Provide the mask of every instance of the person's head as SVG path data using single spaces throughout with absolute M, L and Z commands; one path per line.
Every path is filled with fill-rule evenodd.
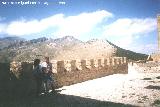
M 45 62 L 48 63 L 49 63 L 49 57 L 45 57 Z
M 35 67 L 40 64 L 40 59 L 35 59 L 34 62 L 34 67 Z
M 47 70 L 47 64 L 48 63 L 44 62 L 40 65 L 42 66 L 42 71 L 45 73 Z

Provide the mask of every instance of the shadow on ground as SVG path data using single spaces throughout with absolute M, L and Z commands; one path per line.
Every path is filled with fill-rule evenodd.
M 160 76 L 155 77 L 158 79 L 160 79 Z
M 150 85 L 144 88 L 149 89 L 153 89 L 160 90 L 160 86 L 156 86 Z
M 151 78 L 144 78 L 141 80 L 151 80 Z
M 67 95 L 56 93 L 57 94 L 42 95 L 44 96 L 36 97 L 32 96 L 23 98 L 15 98 L 1 99 L 0 107 L 134 107 L 136 106 L 129 105 L 118 103 L 102 101 L 94 100 L 95 99 L 84 98 L 76 96 Z
M 154 106 L 159 107 L 160 107 L 160 100 L 155 100 L 153 104 Z

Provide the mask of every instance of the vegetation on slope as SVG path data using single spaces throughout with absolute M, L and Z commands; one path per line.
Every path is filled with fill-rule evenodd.
M 49 39 L 44 37 L 27 41 L 22 39 L 15 38 L 11 38 L 11 42 L 9 42 L 10 38 L 4 38 L 4 42 L 3 39 L 0 39 L 1 44 L 5 44 L 3 42 L 7 43 L 6 44 L 6 48 L 4 45 L 3 49 L 1 46 L 0 55 L 0 62 L 9 62 L 14 60 L 17 61 L 32 61 L 36 58 L 41 58 L 39 59 L 43 60 L 43 57 L 47 55 L 48 56 L 52 59 L 61 60 L 81 59 L 90 59 L 111 57 L 115 56 L 120 57 L 127 57 L 128 59 L 135 60 L 144 60 L 146 59 L 148 55 L 134 52 L 127 50 L 121 48 L 106 40 L 100 40 L 94 39 L 87 42 L 83 42 L 71 36 L 66 36 L 66 37 L 54 39 Z M 7 40 L 8 42 L 5 41 Z
M 132 51 L 123 49 L 119 47 L 108 41 L 107 42 L 116 48 L 117 48 L 116 56 L 121 57 L 127 57 L 129 59 L 137 61 L 138 60 L 146 60 L 148 56 L 148 55 L 134 52 Z

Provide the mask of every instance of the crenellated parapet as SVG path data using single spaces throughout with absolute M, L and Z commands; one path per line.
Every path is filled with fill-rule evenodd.
M 17 77 L 15 78 L 19 78 L 20 75 L 22 71 L 22 63 L 20 62 L 14 62 L 16 61 L 10 63 L 10 71 Z
M 56 73 L 69 72 L 79 70 L 93 69 L 98 68 L 106 67 L 110 66 L 114 66 L 124 64 L 128 63 L 127 62 L 127 61 L 126 57 L 112 57 L 114 58 L 110 58 L 96 59 L 85 59 L 69 60 L 63 60 L 57 61 L 59 60 L 53 60 L 51 61 L 53 68 L 53 72 Z M 21 72 L 23 68 L 24 70 L 25 69 L 24 67 L 28 65 L 29 64 L 33 66 L 33 62 L 11 62 L 10 65 L 10 70 L 16 72 Z
M 68 72 L 79 70 L 83 70 L 90 69 L 90 70 L 92 69 L 106 67 L 110 66 L 114 66 L 124 64 L 128 63 L 127 62 L 127 61 L 126 57 L 112 57 L 114 58 L 98 59 L 85 59 L 69 60 L 62 60 L 60 61 L 52 60 L 53 68 L 54 70 L 53 71 L 57 73 Z
M 114 57 L 112 58 L 90 59 L 86 59 L 68 60 L 60 60 L 62 61 L 55 60 L 51 60 L 52 66 L 52 70 L 54 74 L 54 84 L 56 88 L 69 85 L 82 82 L 85 81 L 102 77 L 118 73 L 128 73 L 128 66 L 127 59 L 124 57 Z M 3 92 L 6 90 L 10 90 L 6 92 L 9 92 L 17 94 L 22 95 L 26 94 L 27 95 L 36 89 L 36 83 L 32 72 L 33 70 L 33 62 L 13 62 L 9 63 L 0 63 L 0 82 L 1 92 Z M 3 88 L 4 91 L 1 89 Z
M 64 60 L 60 61 L 52 60 L 53 68 L 53 72 L 55 72 L 56 82 L 57 80 L 57 86 L 60 87 L 58 86 L 70 85 L 76 83 L 82 82 L 84 81 L 93 79 L 109 75 L 119 73 L 128 73 L 128 67 L 127 58 L 125 57 L 111 57 L 113 58 L 109 58 L 93 59 L 86 59 L 68 60 Z M 54 65 L 53 63 L 54 61 Z
M 52 66 L 52 70 L 55 75 L 56 86 L 58 87 L 66 85 L 68 85 L 81 82 L 88 80 L 97 78 L 113 74 L 120 73 L 128 73 L 128 67 L 127 58 L 125 57 L 113 57 L 111 58 L 92 59 L 86 59 L 68 60 L 51 60 Z M 16 77 L 17 78 L 24 78 L 29 79 L 29 78 L 33 79 L 32 73 L 33 67 L 33 62 L 11 62 L 10 65 L 10 70 Z M 22 76 L 24 77 L 21 77 Z

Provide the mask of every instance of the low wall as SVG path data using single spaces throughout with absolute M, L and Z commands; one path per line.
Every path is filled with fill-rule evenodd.
M 13 62 L 11 63 L 0 63 L 0 95 L 2 95 L 6 96 L 7 95 L 11 95 L 8 97 L 17 96 L 21 96 L 19 97 L 28 96 L 28 94 L 32 94 L 31 92 L 35 91 L 36 87 L 36 83 L 32 74 L 33 67 L 33 63 L 29 62 Z
M 124 57 L 114 57 L 116 58 L 99 59 L 81 60 L 74 60 L 56 61 L 52 61 L 53 63 L 53 72 L 55 72 L 56 86 L 58 87 L 65 86 L 81 82 L 88 80 L 89 80 L 105 76 L 118 73 L 128 73 L 128 68 L 127 59 Z
M 53 70 L 55 82 L 55 85 L 57 88 L 60 87 L 77 83 L 105 76 L 117 73 L 128 73 L 128 66 L 127 59 L 124 57 L 113 57 L 115 58 L 100 59 L 96 59 L 72 60 L 68 60 L 60 61 L 52 60 L 51 62 L 53 66 Z M 35 82 L 34 78 L 32 74 L 33 66 L 33 62 L 11 62 L 10 64 L 6 63 L 0 63 L 0 87 L 4 87 L 3 88 L 0 88 L 0 90 L 2 93 L 4 89 L 6 91 L 6 93 L 12 93 L 16 91 L 17 92 L 23 95 L 24 95 L 24 90 L 27 95 L 32 91 L 34 90 L 35 92 Z M 10 89 L 11 90 L 7 91 L 6 90 Z
M 136 70 L 138 73 L 160 73 L 160 63 L 159 62 L 149 61 L 151 62 L 143 63 L 133 63 L 132 65 Z
M 7 63 L 0 63 L 0 94 L 1 94 L 5 92 L 7 93 L 9 92 L 8 88 L 6 88 L 6 87 L 9 87 L 9 85 L 8 85 L 10 83 L 10 69 L 9 68 L 10 68 L 10 64 Z M 5 88 L 4 88 L 5 87 Z
M 154 62 L 160 62 L 160 52 L 158 52 L 153 54 L 152 53 L 151 58 L 152 58 Z

